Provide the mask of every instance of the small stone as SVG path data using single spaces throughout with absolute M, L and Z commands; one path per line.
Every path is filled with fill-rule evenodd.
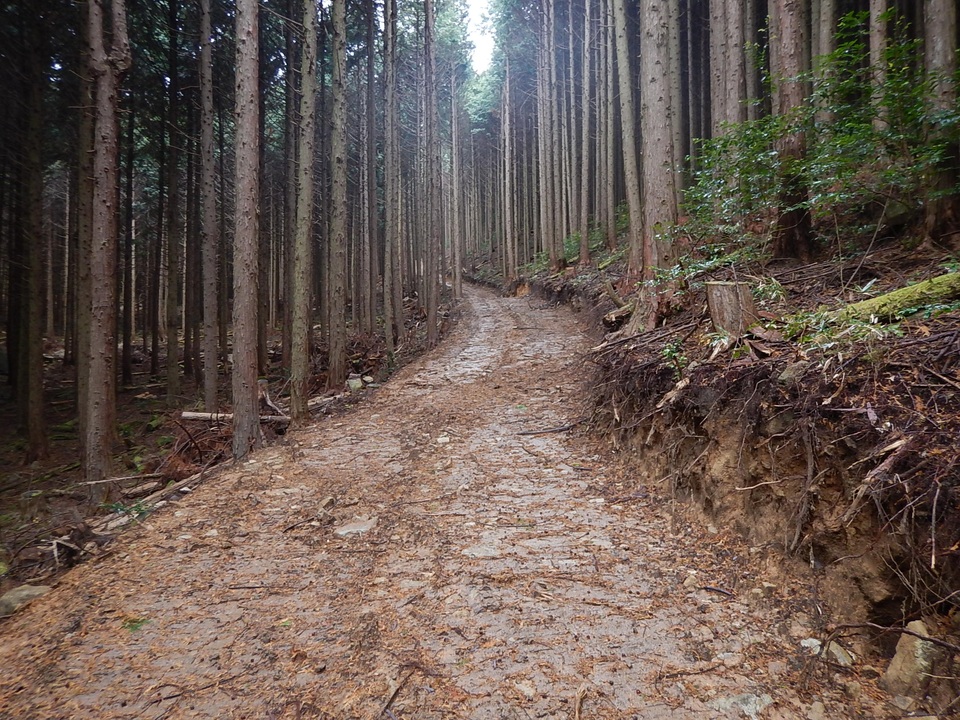
M 800 645 L 805 648 L 811 651 L 812 654 L 816 654 L 820 652 L 822 645 L 821 641 L 816 638 L 806 638 L 800 641 Z
M 880 670 L 874 666 L 870 665 L 865 665 L 860 668 L 860 676 L 866 679 L 875 679 L 881 676 Z
M 719 532 L 718 528 L 714 525 L 710 523 L 707 527 L 707 531 L 708 533 L 713 535 L 717 535 Z
M 374 382 L 374 378 L 369 375 L 365 375 L 361 378 L 364 383 L 370 384 Z
M 826 713 L 826 709 L 824 705 L 821 701 L 814 701 L 811 705 L 807 712 L 806 716 L 807 720 L 823 720 L 827 717 Z
M 342 525 L 334 530 L 334 534 L 340 537 L 347 537 L 351 535 L 360 535 L 370 531 L 377 525 L 378 519 L 376 516 L 371 518 L 361 518 L 353 522 Z
M 891 702 L 897 708 L 905 712 L 910 712 L 916 705 L 916 700 L 910 697 L 903 695 L 896 695 Z
M 466 548 L 462 552 L 462 554 L 468 557 L 475 558 L 493 558 L 500 557 L 501 553 L 497 548 L 490 545 L 480 544 Z
M 687 588 L 694 588 L 699 586 L 699 582 L 695 574 L 689 574 L 683 582 L 683 586 Z
M 863 690 L 861 683 L 854 681 L 850 681 L 843 683 L 843 689 L 845 694 L 855 701 L 861 697 Z
M 449 435 L 443 434 L 437 438 L 436 442 L 441 445 L 448 444 L 452 441 Z
M 831 641 L 827 647 L 827 652 L 833 660 L 843 667 L 851 667 L 854 665 L 855 659 L 851 653 L 837 643 Z
M 776 593 L 777 586 L 775 584 L 767 582 L 763 582 L 760 589 L 762 593 L 765 598 L 769 598 L 773 597 Z
M 48 593 L 52 589 L 48 586 L 44 586 L 22 585 L 4 594 L 0 599 L 0 617 L 5 617 L 12 614 L 31 601 Z
M 772 676 L 778 676 L 784 674 L 787 670 L 787 664 L 783 661 L 770 661 L 767 666 L 767 672 Z
M 523 680 L 525 681 L 518 681 L 514 683 L 515 687 L 525 696 L 529 699 L 533 699 L 536 694 L 536 687 L 529 681 Z
M 347 387 L 350 392 L 357 392 L 363 389 L 364 385 L 362 379 L 358 376 L 356 377 L 349 377 L 346 382 Z
M 913 635 L 902 634 L 897 644 L 894 657 L 880 680 L 880 685 L 889 692 L 896 695 L 921 696 L 929 683 L 935 662 L 943 653 L 940 648 Z M 907 624 L 907 630 L 925 637 L 929 635 L 925 624 L 918 620 Z
M 212 529 L 204 533 L 204 537 L 217 537 L 219 534 L 218 530 L 214 529 Z
M 735 696 L 718 699 L 710 702 L 708 706 L 721 712 L 731 713 L 735 711 L 742 715 L 752 719 L 759 718 L 764 709 L 774 702 L 770 695 L 741 694 Z
M 777 379 L 780 384 L 789 385 L 796 383 L 811 365 L 810 361 L 802 360 L 788 364 Z

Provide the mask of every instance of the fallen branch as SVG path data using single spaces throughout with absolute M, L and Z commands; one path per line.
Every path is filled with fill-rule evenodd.
M 842 308 L 832 313 L 831 318 L 837 321 L 856 319 L 869 321 L 873 316 L 882 320 L 892 320 L 901 313 L 912 308 L 917 308 L 936 303 L 953 300 L 960 297 L 960 272 L 951 272 L 872 298 Z
M 185 411 L 181 413 L 181 419 L 189 421 L 201 421 L 231 423 L 233 419 L 233 413 L 217 413 L 203 412 Z M 269 415 L 265 416 L 260 416 L 260 422 L 290 423 L 291 418 L 285 415 Z
M 523 431 L 516 433 L 516 435 L 523 436 L 535 436 L 565 432 L 573 429 L 584 421 L 581 419 L 571 423 L 557 427 L 540 430 Z

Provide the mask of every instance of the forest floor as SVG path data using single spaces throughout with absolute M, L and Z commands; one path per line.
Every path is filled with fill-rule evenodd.
M 702 524 L 653 488 L 638 487 L 632 470 L 578 424 L 590 413 L 583 356 L 592 339 L 570 311 L 529 297 L 499 298 L 485 290 L 467 289 L 461 321 L 440 347 L 404 368 L 354 407 L 295 432 L 243 464 L 227 467 L 141 521 L 99 556 L 61 576 L 52 591 L 0 624 L 0 718 L 553 718 L 896 717 L 874 684 L 878 671 L 861 658 L 852 669 L 813 654 L 825 624 L 816 586 L 801 577 L 763 576 L 764 548 L 750 547 L 729 529 Z

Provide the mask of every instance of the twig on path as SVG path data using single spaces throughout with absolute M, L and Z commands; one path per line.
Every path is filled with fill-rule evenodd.
M 520 436 L 535 436 L 565 432 L 571 430 L 584 422 L 583 417 L 571 423 L 562 426 L 540 430 L 520 431 L 522 432 L 515 433 Z
M 452 491 L 439 496 L 417 500 L 403 501 L 399 501 L 392 503 L 389 507 L 395 507 L 407 505 L 422 504 L 443 499 L 457 495 L 457 491 Z
M 713 586 L 702 586 L 701 590 L 722 594 L 729 597 L 734 597 L 734 593 L 725 589 Z
M 581 684 L 576 693 L 575 705 L 574 720 L 581 720 L 581 710 L 587 691 L 587 687 L 586 683 Z
M 202 686 L 195 688 L 188 688 L 181 691 L 157 698 L 152 703 L 154 704 L 178 698 L 188 693 L 197 693 L 231 681 L 240 677 L 243 673 L 238 673 L 226 678 L 221 678 Z
M 404 678 L 400 682 L 389 698 L 380 714 L 381 716 L 389 713 L 389 715 L 395 717 L 391 711 L 390 713 L 390 708 L 401 690 L 416 670 L 416 668 L 410 670 Z

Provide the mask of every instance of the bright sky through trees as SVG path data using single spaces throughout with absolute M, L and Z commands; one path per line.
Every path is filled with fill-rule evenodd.
M 485 18 L 488 8 L 488 0 L 470 0 L 468 4 L 469 10 L 469 36 L 474 45 L 474 49 L 472 53 L 472 62 L 474 70 L 478 73 L 484 72 L 490 66 L 493 49 L 493 35 L 486 22 Z

